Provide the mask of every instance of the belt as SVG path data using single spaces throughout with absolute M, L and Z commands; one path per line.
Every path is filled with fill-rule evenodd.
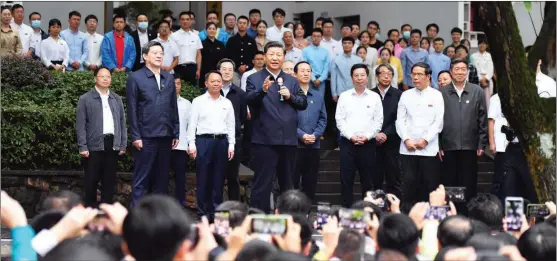
M 63 63 L 63 61 L 61 60 L 59 61 L 51 61 L 52 64 L 58 65 L 62 65 Z
M 227 138 L 227 134 L 198 134 L 200 135 L 196 135 L 196 137 L 204 138 L 219 139 L 225 139 Z
M 196 63 L 184 63 L 177 65 L 180 66 L 185 66 L 183 67 L 190 65 L 196 65 Z

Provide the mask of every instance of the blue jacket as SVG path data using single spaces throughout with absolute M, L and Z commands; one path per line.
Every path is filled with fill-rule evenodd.
M 216 40 L 218 40 L 221 42 L 226 46 L 227 42 L 230 37 L 230 35 L 222 28 L 218 28 L 218 34 L 216 38 Z M 204 28 L 199 34 L 200 40 L 203 41 L 208 37 L 207 31 Z
M 177 103 L 177 98 L 173 75 L 167 72 L 161 71 L 160 78 L 161 86 L 161 90 L 159 90 L 155 76 L 151 70 L 146 67 L 144 67 L 128 75 L 126 90 L 126 98 L 130 129 L 131 142 L 145 138 L 170 137 L 177 139 L 179 138 L 179 123 Z
M 117 68 L 117 63 L 115 43 L 114 36 L 114 31 L 111 31 L 105 34 L 101 46 L 101 54 L 103 66 L 107 68 L 112 71 L 113 69 Z M 124 31 L 124 52 L 122 65 L 129 71 L 133 68 L 136 56 L 136 52 L 134 40 L 132 36 L 128 33 Z
M 269 76 L 273 77 L 266 68 L 249 76 L 246 84 L 248 106 L 250 104 L 250 111 L 252 115 L 253 132 L 252 137 L 252 143 L 264 145 L 286 145 L 295 146 L 298 144 L 297 137 L 298 115 L 298 110 L 305 110 L 307 107 L 307 98 L 304 94 L 295 78 L 281 71 L 277 77 L 283 79 L 283 86 L 289 89 L 291 96 L 289 100 L 280 101 L 279 87 L 276 80 L 274 84 L 269 88 L 267 93 L 263 91 L 262 87 L 266 77 Z
M 297 135 L 299 140 L 298 147 L 303 148 L 311 148 L 320 149 L 320 137 L 323 136 L 327 123 L 327 114 L 324 99 L 316 90 L 309 89 L 307 95 L 307 108 L 304 110 L 298 112 L 298 122 Z M 304 144 L 302 138 L 304 134 L 312 135 L 316 135 L 316 143 L 309 145 Z

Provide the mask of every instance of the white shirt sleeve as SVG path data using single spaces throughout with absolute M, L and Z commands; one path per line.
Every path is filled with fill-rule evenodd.
M 32 239 L 31 244 L 32 248 L 37 252 L 37 254 L 43 257 L 54 248 L 58 245 L 58 241 L 56 235 L 50 230 L 44 229 L 40 232 Z
M 228 99 L 227 101 L 228 107 L 226 119 L 227 121 L 226 126 L 227 124 L 227 133 L 229 145 L 229 151 L 234 151 L 235 141 L 235 115 L 234 110 L 232 104 Z
M 193 100 L 191 107 L 190 117 L 188 122 L 187 131 L 187 140 L 189 144 L 189 149 L 192 150 L 196 150 L 195 139 L 197 125 L 199 116 L 199 112 L 197 108 L 199 106 L 197 98 Z
M 397 113 L 397 118 L 395 122 L 396 129 L 397 133 L 403 142 L 409 139 L 408 133 L 407 126 L 406 124 L 408 115 L 407 114 L 406 96 L 408 95 L 403 95 L 406 93 L 403 93 L 398 104 Z
M 345 122 L 347 112 L 346 111 L 345 104 L 343 97 L 347 97 L 342 95 L 339 98 L 336 111 L 335 118 L 337 123 L 337 127 L 340 131 L 342 136 L 347 137 L 345 138 L 350 139 L 353 135 L 354 137 L 354 133 L 349 133 L 348 131 L 348 127 L 346 121 Z
M 376 137 L 376 136 L 379 132 L 380 131 L 383 124 L 383 112 L 382 101 L 379 94 L 374 93 L 376 92 L 371 92 L 372 96 L 375 101 L 375 106 L 372 124 L 373 127 L 370 133 L 369 131 L 367 135 L 368 140 L 370 140 Z
M 432 142 L 432 141 L 443 129 L 444 106 L 444 102 L 442 94 L 439 92 L 435 91 L 434 104 L 435 102 L 435 116 L 434 121 L 430 128 L 429 127 L 425 138 L 424 139 L 428 142 L 428 144 Z

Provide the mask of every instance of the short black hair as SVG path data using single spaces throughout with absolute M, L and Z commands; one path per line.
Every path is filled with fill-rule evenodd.
M 418 245 L 420 234 L 414 222 L 408 216 L 401 214 L 392 214 L 387 216 L 382 220 L 377 233 L 377 239 L 376 239 L 380 249 L 389 249 L 398 251 L 404 254 L 406 257 L 411 258 L 415 256 L 415 252 Z
M 116 19 L 120 18 L 124 20 L 124 24 L 126 21 L 126 16 L 124 14 L 118 13 L 119 14 L 115 14 L 113 17 L 112 22 L 114 23 Z
M 458 27 L 454 27 L 451 31 L 451 35 L 454 33 L 458 33 L 462 35 L 463 31 L 459 28 Z
M 218 62 L 216 66 L 216 69 L 219 70 L 223 63 L 227 63 L 227 62 L 232 64 L 233 68 L 233 71 L 236 67 L 236 66 L 233 60 L 232 60 L 228 58 L 224 58 L 219 61 Z
M 315 22 L 316 23 L 320 21 L 322 22 L 326 19 L 325 18 L 321 16 L 317 18 Z
M 242 19 L 246 20 L 249 24 L 249 18 L 243 15 L 242 15 L 238 17 L 237 20 L 238 21 Z
M 358 53 L 360 49 L 362 49 L 366 51 L 367 54 L 367 48 L 361 45 L 357 47 L 356 50 L 356 55 Z
M 370 25 L 374 25 L 378 28 L 376 29 L 380 29 L 380 27 L 378 23 L 379 22 L 374 21 L 370 21 L 369 23 L 368 21 L 367 27 L 369 27 Z
M 13 12 L 17 9 L 22 8 L 20 9 L 24 9 L 24 7 L 20 4 L 14 4 L 13 6 L 12 4 L 11 11 L 12 12 Z
M 323 26 L 328 23 L 330 23 L 333 27 L 334 25 L 334 23 L 332 19 L 325 19 L 322 23 Z
M 254 57 L 258 55 L 262 55 L 265 56 L 265 53 L 263 51 L 259 51 L 259 50 L 255 52 Z
M 94 19 L 97 23 L 98 21 L 98 20 L 97 16 L 93 15 L 95 14 L 91 14 L 87 16 L 86 17 L 84 21 L 86 24 L 90 19 Z
M 422 34 L 422 33 L 420 29 L 414 28 L 416 29 L 412 29 L 410 35 L 412 35 L 416 33 L 418 33 L 420 36 L 421 38 Z
M 233 16 L 236 20 L 236 15 L 232 13 L 226 13 L 224 17 L 224 19 L 225 21 L 228 16 Z
M 450 76 L 450 71 L 446 70 L 443 70 L 439 72 L 437 76 L 437 78 L 439 78 L 441 74 L 446 73 L 448 73 Z
M 56 25 L 57 25 L 61 27 L 61 21 L 55 18 L 53 20 L 52 18 L 49 22 L 48 27 L 50 27 Z
M 248 214 L 248 210 L 249 210 L 248 206 L 244 203 L 237 201 L 231 200 L 221 203 L 216 209 L 216 211 L 227 211 L 230 213 L 229 220 L 229 225 L 232 229 L 241 225 Z
M 169 22 L 165 20 L 162 20 L 158 23 L 157 28 L 159 28 L 162 24 L 166 24 L 170 27 L 172 26 Z
M 395 29 L 390 29 L 387 34 L 387 37 L 390 37 L 393 32 L 397 32 L 400 36 L 400 34 L 399 30 Z
M 350 229 L 343 229 L 340 233 L 338 237 L 338 242 L 337 246 L 334 251 L 334 256 L 342 260 L 356 260 L 354 255 L 358 255 L 362 244 L 365 239 L 363 235 L 358 232 L 358 231 Z
M 68 19 L 71 19 L 73 15 L 74 16 L 77 16 L 81 18 L 81 14 L 77 11 L 73 10 L 75 11 L 71 11 L 68 16 Z
M 144 13 L 139 13 L 136 17 L 136 21 L 139 17 L 140 16 L 142 15 L 147 17 L 148 19 L 148 16 Z
M 286 16 L 286 14 L 284 10 L 280 8 L 277 8 L 272 11 L 272 14 L 273 18 L 276 14 L 280 14 L 282 16 Z
M 419 62 L 415 64 L 411 67 L 411 72 L 413 72 L 413 69 L 417 67 L 425 69 L 425 72 L 426 76 L 429 75 L 431 75 L 432 71 L 431 67 L 426 63 L 424 62 Z
M 182 207 L 176 200 L 170 197 L 161 195 L 147 195 L 140 200 L 135 207 L 131 208 L 123 223 L 122 230 L 123 238 L 127 244 L 130 254 L 138 260 L 171 260 L 176 253 L 181 244 L 187 239 L 191 232 L 191 225 L 194 224 Z
M 364 70 L 365 68 L 366 75 L 369 76 L 369 69 L 365 64 L 361 63 L 356 63 L 358 64 L 354 64 L 351 68 L 351 76 L 353 76 L 355 70 L 363 68 Z
M 504 217 L 504 209 L 499 199 L 495 195 L 489 194 L 480 194 L 470 200 L 467 205 L 469 218 L 478 220 L 484 223 L 489 226 L 493 230 L 499 230 L 503 227 L 501 221 Z
M 432 27 L 434 27 L 436 30 L 438 34 L 439 32 L 439 26 L 435 23 L 431 23 L 426 26 L 426 31 L 427 31 Z
M 280 214 L 297 214 L 308 215 L 311 210 L 312 204 L 311 200 L 302 192 L 298 190 L 289 190 L 282 193 L 278 198 L 276 204 L 276 208 Z
M 351 26 L 347 24 L 343 24 L 340 28 L 341 28 L 341 30 L 346 27 L 346 28 L 350 28 L 348 29 L 352 30 Z
M 96 68 L 93 72 L 94 76 L 96 77 L 100 71 L 104 69 L 105 70 L 107 70 L 111 75 L 112 73 L 108 68 L 104 67 L 101 66 L 101 67 Z
M 323 34 L 323 30 L 320 28 L 313 28 L 312 31 L 311 35 L 312 34 L 313 36 L 313 33 L 317 32 L 321 34 L 322 36 Z
M 34 231 L 39 231 L 39 232 L 45 229 L 47 229 L 47 230 L 51 228 L 55 225 L 65 216 L 66 212 L 67 211 L 56 210 L 58 209 L 51 209 L 53 210 L 44 211 L 35 216 L 30 223 L 30 224 Z
M 187 11 L 187 12 L 189 15 L 194 17 L 195 19 L 196 15 L 193 11 Z
M 350 37 L 343 37 L 341 41 L 341 44 L 346 41 L 348 41 L 352 43 L 354 45 L 355 42 L 354 38 Z
M 119 257 L 114 256 L 105 249 L 97 245 L 93 244 L 87 239 L 92 237 L 90 236 L 86 236 L 82 238 L 71 238 L 64 240 L 57 245 L 42 258 L 43 261 L 73 260 L 119 260 Z
M 267 28 L 268 26 L 268 25 L 266 21 L 265 20 L 261 20 L 256 24 L 256 28 L 257 27 L 261 24 L 263 23 Z
M 455 53 L 456 52 L 461 49 L 467 52 L 465 53 L 468 53 L 468 48 L 465 46 L 461 44 L 462 45 L 458 45 L 455 49 Z
M 555 227 L 545 223 L 535 225 L 522 234 L 517 243 L 517 247 L 523 257 L 527 260 L 556 260 L 556 231 Z
M 433 41 L 434 43 L 440 41 L 444 43 L 444 39 L 440 37 L 436 37 Z
M 190 16 L 190 20 L 191 18 L 191 17 L 188 11 L 184 11 L 180 12 L 180 13 L 178 17 L 180 19 L 183 15 L 187 15 Z
M 379 52 L 379 58 L 380 58 L 382 53 L 384 50 L 390 52 L 388 53 L 392 56 L 394 55 L 394 51 L 390 49 L 386 48 L 382 48 Z
M 482 38 L 478 40 L 478 45 L 483 44 L 487 44 L 487 39 L 483 38 Z
M 463 63 L 465 64 L 468 69 L 469 64 L 467 60 L 466 59 L 456 58 L 458 59 L 453 59 L 450 64 L 450 69 L 452 69 L 456 64 Z
M 33 12 L 29 14 L 29 20 L 31 20 L 31 17 L 34 15 L 39 15 L 42 19 L 42 15 L 38 12 Z
M 365 30 L 363 32 L 362 30 L 358 36 L 358 39 L 361 40 L 362 36 L 365 34 L 369 35 L 367 36 L 371 38 L 371 36 L 369 32 L 370 31 Z
M 266 54 L 269 50 L 271 48 L 280 48 L 285 52 L 286 52 L 283 45 L 279 42 L 275 41 L 271 41 L 267 43 L 264 48 L 264 53 Z
M 207 22 L 206 27 L 205 25 L 205 29 L 207 29 L 212 25 L 214 25 L 218 30 L 218 25 L 216 23 L 212 22 Z
M 164 53 L 164 48 L 162 44 L 159 42 L 154 41 L 150 41 L 141 48 L 141 54 L 148 54 L 151 48 L 155 46 L 160 46 Z
M 215 70 L 212 70 L 208 72 L 205 75 L 205 80 L 208 81 L 210 75 L 212 74 L 216 74 L 220 76 L 222 79 L 222 75 L 219 71 Z
M 483 251 L 498 251 L 502 246 L 509 245 L 515 245 L 517 241 L 513 236 L 504 232 L 499 232 L 493 235 L 489 233 L 482 233 L 476 234 L 469 239 L 466 244 L 467 247 L 473 247 L 476 252 Z
M 309 62 L 305 61 L 301 61 L 299 62 L 295 65 L 293 70 L 294 70 L 295 73 L 299 72 L 298 71 L 299 65 L 304 64 L 308 64 L 310 67 L 310 71 L 311 69 L 311 64 L 310 66 Z
M 217 17 L 218 19 L 218 12 L 214 10 L 211 10 L 206 13 L 206 17 L 207 19 L 210 14 L 215 14 Z
M 400 30 L 402 31 L 404 28 L 405 27 L 410 27 L 411 31 L 412 30 L 412 26 L 409 24 L 404 24 L 402 25 Z
M 284 28 L 285 26 L 286 28 L 290 25 L 294 26 L 294 23 L 291 22 L 287 22 L 284 24 Z M 290 32 L 294 33 L 291 31 L 290 31 Z
M 83 200 L 82 200 L 81 196 L 74 192 L 67 190 L 61 190 L 56 192 L 55 192 L 50 195 L 42 202 L 41 207 L 41 211 L 58 210 L 67 212 L 74 207 L 83 204 Z
M 474 232 L 471 220 L 463 216 L 455 215 L 457 216 L 451 216 L 446 218 L 439 224 L 437 232 L 437 237 L 441 246 L 446 247 L 452 246 L 461 247 L 465 246 L 467 241 L 473 236 Z
M 251 16 L 253 14 L 257 14 L 261 15 L 261 11 L 258 9 L 251 9 L 249 12 L 249 16 Z
M 380 69 L 383 67 L 387 68 L 391 73 L 392 74 L 394 75 L 394 70 L 390 64 L 386 63 L 382 63 L 377 66 L 375 70 L 375 74 L 376 76 L 380 74 L 380 72 L 381 74 Z M 387 48 L 383 48 L 382 50 L 388 50 Z M 389 49 L 390 53 L 393 53 L 390 51 Z

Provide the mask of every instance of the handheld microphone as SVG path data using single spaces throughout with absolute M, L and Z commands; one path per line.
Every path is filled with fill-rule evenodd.
M 280 89 L 284 87 L 283 84 L 284 84 L 283 79 L 282 77 L 278 77 L 277 80 L 277 84 L 279 85 L 279 89 Z M 280 101 L 284 101 L 284 98 L 281 94 Z

